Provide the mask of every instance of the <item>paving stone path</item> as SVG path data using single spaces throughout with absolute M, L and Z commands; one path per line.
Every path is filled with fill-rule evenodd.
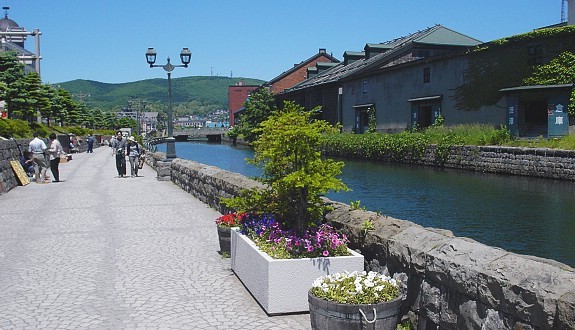
M 109 147 L 99 147 L 91 154 L 75 154 L 72 161 L 60 165 L 62 183 L 39 184 L 33 183 L 0 195 L 0 329 L 291 329 L 310 329 L 309 314 L 268 317 L 230 269 L 230 261 L 220 256 L 214 219 L 220 214 L 169 182 L 157 181 L 155 171 L 146 165 L 137 178 L 116 178 L 115 164 Z

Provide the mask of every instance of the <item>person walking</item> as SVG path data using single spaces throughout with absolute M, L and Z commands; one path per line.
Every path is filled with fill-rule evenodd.
M 116 166 L 118 173 L 118 177 L 121 178 L 126 174 L 126 148 L 127 144 L 125 139 L 123 138 L 121 130 L 116 133 L 116 139 L 112 143 L 112 149 L 113 149 L 116 161 Z
M 32 153 L 32 159 L 34 164 L 34 168 L 35 176 L 36 183 L 46 183 L 44 181 L 46 177 L 47 166 L 46 161 L 45 152 L 47 148 L 46 143 L 41 139 L 39 139 L 39 133 L 34 131 L 33 135 L 34 139 L 30 141 L 28 148 L 28 152 Z
M 50 163 L 50 167 L 54 180 L 51 182 L 57 183 L 61 182 L 59 175 L 59 169 L 60 157 L 64 152 L 63 148 L 57 137 L 55 133 L 50 133 L 49 137 L 51 141 L 49 151 Z
M 93 153 L 94 138 L 92 134 L 89 134 L 87 140 L 88 150 L 87 148 L 87 153 Z
M 140 149 L 138 144 L 134 137 L 130 136 L 128 139 L 127 150 L 127 152 L 129 159 L 131 170 L 131 177 L 137 177 L 138 175 L 138 166 L 140 153 Z

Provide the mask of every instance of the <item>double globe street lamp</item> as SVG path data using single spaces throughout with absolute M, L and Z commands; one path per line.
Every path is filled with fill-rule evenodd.
M 146 59 L 151 68 L 157 67 L 161 67 L 167 72 L 168 80 L 168 136 L 166 139 L 166 160 L 170 161 L 176 157 L 175 144 L 175 139 L 173 136 L 173 121 L 172 100 L 171 73 L 176 67 L 182 67 L 187 68 L 191 60 L 192 52 L 187 48 L 183 48 L 180 54 L 182 65 L 174 65 L 170 63 L 170 59 L 168 56 L 166 65 L 155 65 L 157 53 L 154 48 L 149 47 L 146 53 Z

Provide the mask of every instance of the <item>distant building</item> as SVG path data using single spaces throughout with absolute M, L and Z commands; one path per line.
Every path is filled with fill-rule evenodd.
M 158 119 L 158 112 L 142 112 L 141 115 L 142 130 L 147 133 L 156 130 Z
M 228 86 L 228 100 L 229 122 L 229 126 L 234 126 L 236 123 L 236 113 L 242 109 L 244 103 L 248 97 L 251 92 L 261 87 L 257 85 L 244 85 L 243 80 L 234 85 Z
M 190 116 L 177 116 L 179 117 L 175 120 L 174 125 L 183 128 L 200 128 L 205 126 L 205 124 L 204 120 L 198 119 L 194 119 Z
M 568 0 L 568 19 L 567 23 L 570 25 L 575 25 L 575 0 Z
M 308 78 L 310 73 L 318 66 L 323 64 L 328 67 L 336 64 L 340 62 L 339 60 L 328 54 L 324 48 L 320 48 L 318 53 L 294 66 L 266 83 L 263 86 L 269 89 L 272 94 L 276 95 Z
M 123 107 L 121 112 L 116 112 L 117 117 L 120 119 L 121 118 L 130 118 L 136 120 L 137 118 L 137 112 L 130 109 L 130 107 Z
M 39 37 L 41 33 L 37 28 L 32 31 L 26 31 L 25 27 L 20 27 L 17 23 L 8 17 L 8 13 L 9 7 L 2 7 L 5 11 L 4 18 L 0 19 L 0 52 L 6 52 L 10 51 L 16 53 L 17 56 L 20 62 L 25 65 L 24 71 L 29 72 L 36 72 L 40 76 L 40 62 L 41 58 Z M 25 42 L 28 36 L 34 36 L 35 40 L 35 51 L 33 52 L 25 49 Z
M 340 123 L 344 132 L 364 133 L 371 131 L 390 133 L 400 132 L 410 128 L 427 128 L 440 119 L 445 126 L 475 123 L 491 125 L 497 127 L 504 124 L 514 136 L 539 136 L 552 137 L 566 135 L 569 128 L 566 113 L 573 85 L 567 82 L 554 85 L 536 86 L 522 86 L 522 80 L 530 74 L 533 66 L 547 63 L 564 51 L 575 52 L 575 33 L 563 23 L 547 28 L 549 33 L 533 33 L 528 38 L 519 36 L 506 38 L 505 44 L 497 41 L 485 43 L 439 25 L 379 44 L 366 44 L 363 52 L 345 52 L 343 62 L 312 75 L 307 79 L 277 95 L 276 101 L 293 101 L 308 109 L 321 106 L 321 118 L 333 124 Z
M 14 52 L 21 63 L 24 64 L 24 71 L 27 73 L 35 72 L 40 76 L 40 62 L 41 58 L 39 49 L 40 45 L 39 40 L 41 33 L 38 29 L 28 32 L 24 27 L 20 27 L 16 22 L 8 18 L 8 13 L 9 7 L 2 7 L 5 12 L 4 18 L 0 19 L 0 52 Z M 27 36 L 35 36 L 35 52 L 24 49 Z M 5 101 L 0 101 L 0 117 L 4 118 L 8 117 L 7 111 L 5 111 Z

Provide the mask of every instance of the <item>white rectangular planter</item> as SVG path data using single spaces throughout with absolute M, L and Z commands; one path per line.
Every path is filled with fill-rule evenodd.
M 273 259 L 266 253 L 261 251 L 251 240 L 234 228 L 231 232 L 231 268 L 257 301 L 269 315 L 309 311 L 309 304 L 307 298 L 308 291 L 316 279 L 324 275 L 347 271 L 364 271 L 364 257 L 350 249 L 351 256 L 292 259 Z

